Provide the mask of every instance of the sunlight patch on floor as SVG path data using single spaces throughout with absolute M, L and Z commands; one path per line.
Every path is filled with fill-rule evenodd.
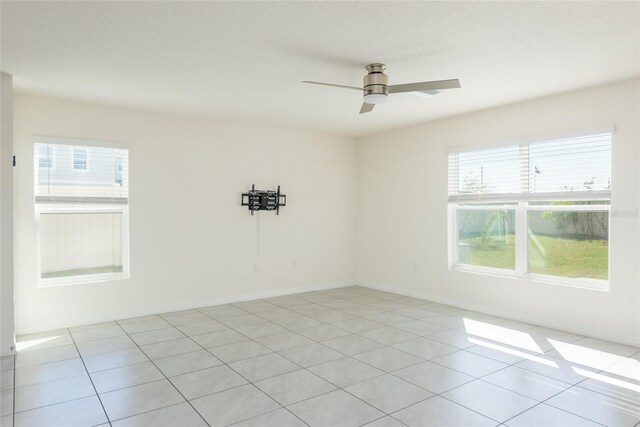
M 543 351 L 533 338 L 528 333 L 494 325 L 490 323 L 478 321 L 467 318 L 463 318 L 466 333 L 522 349 L 543 354 Z
M 588 367 L 598 369 L 605 369 L 624 360 L 624 357 L 611 353 L 575 344 L 553 340 L 549 340 L 555 349 L 560 356 L 569 362 L 579 364 Z
M 62 337 L 60 336 L 52 336 L 43 338 L 21 341 L 16 344 L 17 351 L 23 351 L 40 345 L 57 339 Z
M 488 348 L 525 359 L 529 360 L 555 368 L 559 368 L 558 364 L 547 358 L 542 357 L 514 349 L 475 338 L 469 338 L 469 342 Z
M 573 370 L 578 374 L 613 386 L 622 388 L 639 393 L 640 393 L 640 384 L 635 384 L 631 382 L 626 381 L 617 379 L 600 373 L 596 373 L 586 370 L 580 368 L 574 367 Z

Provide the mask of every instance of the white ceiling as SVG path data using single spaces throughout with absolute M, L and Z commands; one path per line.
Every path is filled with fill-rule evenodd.
M 154 2 L 1 2 L 1 69 L 14 75 L 16 90 L 124 106 L 202 114 L 217 118 L 316 130 L 358 136 L 469 111 L 627 78 L 640 75 L 640 2 Z M 463 87 L 428 99 L 400 93 L 368 114 L 358 115 L 362 96 L 355 91 L 301 84 L 300 80 L 315 80 L 360 86 L 366 63 L 386 62 L 390 84 L 418 81 L 459 78 Z

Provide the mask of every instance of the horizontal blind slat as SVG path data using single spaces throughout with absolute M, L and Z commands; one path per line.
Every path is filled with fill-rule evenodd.
M 124 205 L 128 204 L 128 198 L 91 197 L 62 196 L 61 196 L 35 196 L 35 203 L 54 203 L 77 204 L 115 205 Z
M 570 198 L 610 198 L 611 156 L 611 133 L 589 135 L 472 151 L 454 152 L 449 154 L 448 183 L 449 200 L 528 200 L 546 197 L 550 200 L 564 200 Z

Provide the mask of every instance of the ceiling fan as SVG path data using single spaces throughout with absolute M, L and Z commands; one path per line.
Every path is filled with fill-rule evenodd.
M 373 63 L 366 66 L 368 74 L 363 77 L 363 88 L 352 86 L 342 85 L 311 81 L 302 81 L 305 83 L 336 87 L 359 90 L 363 92 L 364 97 L 361 109 L 360 114 L 371 112 L 376 104 L 382 103 L 386 101 L 389 94 L 411 92 L 421 93 L 428 96 L 433 96 L 445 89 L 452 89 L 461 87 L 458 79 L 421 82 L 393 85 L 388 85 L 388 77 L 384 72 L 386 68 L 385 64 L 379 63 Z

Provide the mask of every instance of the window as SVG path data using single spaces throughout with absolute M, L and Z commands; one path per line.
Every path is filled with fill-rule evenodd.
M 128 149 L 120 144 L 100 143 L 37 136 L 34 140 L 35 169 L 34 178 L 38 253 L 37 268 L 38 286 L 48 286 L 128 278 Z M 55 171 L 51 169 L 51 165 L 56 165 Z
M 53 168 L 53 153 L 48 152 L 54 148 L 47 145 L 42 145 L 38 147 L 38 168 Z
M 611 146 L 612 132 L 478 150 L 453 152 L 449 154 L 449 219 L 450 235 L 449 265 L 456 269 L 515 276 L 606 289 L 609 277 L 609 219 L 611 184 Z
M 87 148 L 73 148 L 73 169 L 78 170 L 87 170 Z

